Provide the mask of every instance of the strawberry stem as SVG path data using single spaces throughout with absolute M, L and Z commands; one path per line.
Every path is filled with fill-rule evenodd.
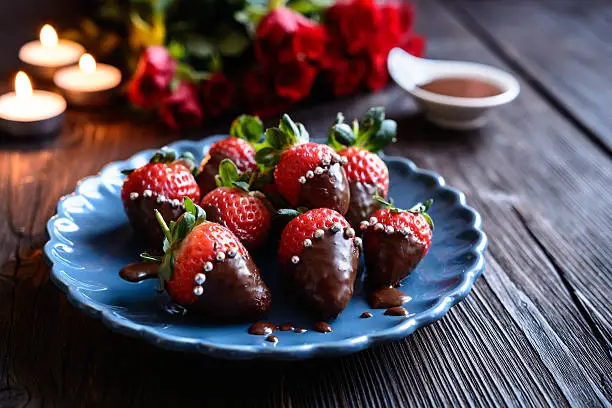
M 162 262 L 162 257 L 151 255 L 145 252 L 140 254 L 140 258 L 145 261 L 148 261 L 153 262 L 159 264 Z
M 155 216 L 164 234 L 164 235 L 170 244 L 172 241 L 172 235 L 170 230 L 162 216 L 160 212 L 156 209 L 155 210 Z

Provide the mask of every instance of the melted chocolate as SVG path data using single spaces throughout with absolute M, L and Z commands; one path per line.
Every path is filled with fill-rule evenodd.
M 219 165 L 223 159 L 227 158 L 226 155 L 216 152 L 217 153 L 207 155 L 203 160 L 200 166 L 199 172 L 196 176 L 196 180 L 200 188 L 200 192 L 202 197 L 217 187 L 215 177 L 218 173 Z
M 335 210 L 344 215 L 348 211 L 350 199 L 350 193 L 349 184 L 344 170 L 338 162 L 330 165 L 329 170 L 310 179 L 301 187 L 298 202 L 298 206 L 304 206 L 308 208 L 329 208 Z
M 290 260 L 283 267 L 284 274 L 301 300 L 307 306 L 321 318 L 326 320 L 335 318 L 345 309 L 353 294 L 360 251 L 353 239 L 345 238 L 342 231 L 335 233 L 327 230 L 322 239 L 312 239 L 312 247 L 303 249 L 298 265 L 294 265 Z
M 322 333 L 327 333 L 332 332 L 332 330 L 331 326 L 327 323 L 323 321 L 319 321 L 313 325 L 313 330 Z
M 361 221 L 369 219 L 372 213 L 383 207 L 380 203 L 373 198 L 378 189 L 376 185 L 362 183 L 358 181 L 349 181 L 350 193 L 350 203 L 346 217 L 350 224 L 358 231 L 359 225 Z
M 295 330 L 295 326 L 291 323 L 284 323 L 280 325 L 279 328 L 280 331 L 293 331 Z
M 280 340 L 279 339 L 277 336 L 271 335 L 267 337 L 266 336 L 266 341 L 274 343 L 276 343 Z
M 185 212 L 183 205 L 173 206 L 167 201 L 157 202 L 157 197 L 154 195 L 150 197 L 144 197 L 141 193 L 139 197 L 133 200 L 129 199 L 124 203 L 124 208 L 132 226 L 138 236 L 146 245 L 150 249 L 161 253 L 164 236 L 162 231 L 156 219 L 154 211 L 156 209 L 159 211 L 166 222 L 175 221 Z
M 248 333 L 254 335 L 268 335 L 272 333 L 278 329 L 278 328 L 274 323 L 268 322 L 257 322 L 250 326 L 248 330 Z
M 301 334 L 302 333 L 307 332 L 307 329 L 303 328 L 297 328 L 296 330 L 295 328 L 295 333 Z
M 364 312 L 359 316 L 362 318 L 369 318 L 373 317 L 373 314 L 369 312 Z
M 375 309 L 385 309 L 400 306 L 409 301 L 411 298 L 399 290 L 392 287 L 386 287 L 384 288 L 378 289 L 371 292 L 368 297 L 368 301 L 371 307 Z
M 408 238 L 398 232 L 388 235 L 383 231 L 377 231 L 370 227 L 364 234 L 363 239 L 366 270 L 366 283 L 372 288 L 380 288 L 394 286 L 409 275 L 419 263 L 425 254 L 424 247 L 417 248 L 415 253 L 415 244 L 411 244 Z
M 148 279 L 157 278 L 159 265 L 153 262 L 136 262 L 125 266 L 120 270 L 119 275 L 124 280 L 131 282 L 139 282 Z
M 226 257 L 223 262 L 215 262 L 213 271 L 205 273 L 207 278 L 203 286 L 203 294 L 197 297 L 197 302 L 185 306 L 188 310 L 197 312 L 217 320 L 257 320 L 266 314 L 270 307 L 271 295 L 269 290 L 260 275 L 259 270 L 251 258 L 245 258 L 238 253 L 234 258 Z
M 445 78 L 439 78 L 418 86 L 420 88 L 433 93 L 455 97 L 472 98 L 478 98 L 489 97 L 501 94 L 504 91 L 491 83 L 476 79 L 455 77 L 449 77 Z
M 407 316 L 408 312 L 405 308 L 401 307 L 393 307 L 388 309 L 387 309 L 384 314 L 384 315 L 395 316 Z

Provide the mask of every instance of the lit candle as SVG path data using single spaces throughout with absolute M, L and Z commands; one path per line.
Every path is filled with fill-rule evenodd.
M 0 130 L 14 136 L 32 136 L 55 133 L 60 128 L 67 103 L 63 97 L 55 93 L 33 89 L 28 76 L 20 70 L 15 77 L 15 91 L 0 96 Z
M 81 106 L 99 106 L 105 104 L 111 97 L 114 89 L 118 87 L 122 78 L 120 70 L 110 65 L 96 63 L 95 59 L 89 54 L 83 54 L 80 59 L 78 66 L 73 66 L 65 68 L 59 69 L 54 76 L 54 84 L 63 91 L 70 104 Z
M 19 58 L 26 66 L 27 70 L 40 77 L 46 80 L 51 80 L 56 69 L 62 67 L 72 65 L 76 63 L 84 52 L 84 48 L 80 44 L 68 40 L 58 39 L 58 35 L 53 27 L 47 24 L 42 27 L 38 41 L 31 41 L 22 46 L 19 52 Z

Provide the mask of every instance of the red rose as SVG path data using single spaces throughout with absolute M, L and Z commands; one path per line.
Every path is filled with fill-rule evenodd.
M 373 0 L 340 0 L 328 9 L 325 18 L 325 22 L 328 29 L 336 34 L 342 41 L 347 53 L 355 55 L 367 49 L 377 42 L 373 38 L 373 33 L 377 33 L 380 28 L 380 23 L 381 19 L 380 12 Z
M 192 84 L 183 81 L 178 86 L 175 92 L 163 99 L 159 109 L 159 113 L 163 120 L 171 127 L 175 129 L 193 127 L 197 126 L 201 123 L 203 115 L 198 99 L 197 90 Z
M 177 62 L 171 57 L 167 49 L 161 46 L 151 46 L 143 51 L 136 70 L 128 88 L 128 97 L 132 104 L 143 109 L 149 109 L 155 107 L 167 95 L 169 85 L 175 74 L 177 66 Z
M 358 89 L 364 78 L 366 71 L 366 63 L 360 58 L 344 58 L 340 56 L 336 56 L 327 61 L 328 65 L 324 73 L 324 77 L 331 86 L 332 93 L 336 96 L 346 96 L 352 94 Z
M 383 88 L 387 84 L 389 77 L 386 63 L 387 57 L 387 53 L 381 54 L 370 55 L 368 59 L 369 64 L 365 82 L 368 88 L 373 91 L 377 91 Z
M 247 71 L 243 79 L 244 89 L 242 93 L 245 99 L 246 104 L 251 114 L 258 116 L 263 119 L 274 117 L 278 117 L 279 115 L 287 110 L 291 102 L 277 95 L 274 89 L 274 83 L 273 78 L 258 71 Z
M 317 73 L 317 69 L 309 63 L 305 61 L 293 61 L 284 63 L 277 68 L 274 78 L 276 93 L 281 97 L 295 102 L 307 97 L 310 93 Z
M 419 57 L 423 57 L 425 53 L 426 42 L 425 38 L 416 34 L 412 33 L 408 33 L 400 39 L 399 46 L 407 52 L 415 56 Z
M 234 86 L 223 73 L 218 72 L 209 80 L 204 82 L 202 86 L 202 93 L 204 109 L 206 113 L 212 116 L 217 116 L 231 109 L 233 105 L 235 90 Z
M 393 47 L 397 46 L 403 33 L 410 31 L 407 27 L 402 25 L 400 10 L 403 6 L 395 3 L 389 3 L 387 4 L 383 4 L 379 7 L 381 19 L 381 24 L 378 31 L 377 42 L 371 43 L 371 53 L 374 53 L 378 51 L 386 56 Z
M 257 58 L 260 63 L 267 66 L 272 66 L 281 63 L 307 59 L 315 62 L 323 55 L 325 43 L 325 31 L 322 26 L 310 20 L 301 14 L 284 7 L 278 7 L 267 14 L 259 23 L 256 30 L 255 49 Z

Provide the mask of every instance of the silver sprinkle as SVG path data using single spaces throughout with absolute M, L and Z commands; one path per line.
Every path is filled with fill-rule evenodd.
M 139 196 L 140 195 L 136 192 L 131 192 L 129 197 L 130 197 L 131 200 L 136 200 Z
M 314 238 L 317 239 L 321 239 L 324 235 L 324 231 L 321 229 L 316 229 L 314 233 Z
M 201 286 L 195 286 L 193 290 L 193 293 L 197 296 L 201 296 L 203 293 L 203 287 Z
M 355 237 L 355 230 L 352 228 L 347 228 L 345 231 L 345 233 L 346 237 L 351 238 Z
M 394 233 L 395 231 L 393 227 L 391 226 L 387 226 L 385 229 L 386 234 L 390 234 L 389 235 Z
M 303 243 L 304 247 L 309 248 L 312 246 L 312 241 L 309 239 L 305 239 Z
M 292 256 L 291 261 L 294 264 L 298 264 L 300 260 L 301 259 L 297 256 Z
M 337 222 L 334 222 L 331 227 L 331 231 L 335 233 L 340 231 L 342 228 L 341 224 Z
M 227 252 L 227 256 L 231 258 L 234 258 L 237 254 L 237 250 L 234 248 L 230 248 Z
M 147 189 L 143 191 L 143 197 L 148 198 L 152 196 L 152 191 L 148 189 Z
M 341 161 L 341 156 L 337 154 L 334 154 L 333 159 L 336 163 L 337 162 Z
M 385 228 L 383 224 L 381 223 L 377 223 L 374 227 L 375 230 L 379 231 L 384 229 Z
M 202 273 L 199 273 L 195 275 L 194 280 L 197 285 L 201 285 L 205 282 L 206 278 L 206 275 Z
M 306 179 L 304 176 L 300 176 L 298 180 L 300 184 L 305 184 L 307 180 Z
M 165 196 L 161 195 L 158 195 L 156 200 L 158 204 L 159 204 L 165 201 Z
M 369 221 L 369 222 L 371 225 L 375 225 L 378 221 L 376 217 L 371 217 Z
M 315 174 L 320 175 L 324 172 L 324 169 L 321 167 L 317 166 L 314 171 Z
M 354 240 L 356 247 L 357 245 L 360 249 L 362 246 L 362 239 L 358 237 L 357 236 Z
M 326 166 L 328 166 L 329 165 L 331 161 L 330 157 L 326 155 L 322 159 L 322 164 Z
M 224 261 L 225 259 L 225 253 L 221 252 L 217 252 L 216 255 L 216 260 L 220 262 Z
M 407 227 L 403 227 L 400 231 L 402 235 L 406 236 L 410 233 L 410 229 Z
M 341 160 L 340 161 L 342 165 L 346 165 L 348 162 L 348 158 L 346 157 L 341 157 Z
M 213 266 L 212 262 L 206 262 L 204 265 L 204 271 L 209 272 L 213 270 Z
M 171 205 L 174 207 L 178 207 L 182 205 L 181 204 L 180 200 L 176 199 L 174 199 L 171 201 Z
M 418 240 L 416 236 L 412 234 L 408 234 L 406 238 L 407 238 L 410 244 L 414 245 L 418 243 Z
M 313 171 L 309 171 L 311 170 L 307 171 L 305 176 L 307 177 L 305 178 L 311 179 L 315 176 L 314 175 Z

